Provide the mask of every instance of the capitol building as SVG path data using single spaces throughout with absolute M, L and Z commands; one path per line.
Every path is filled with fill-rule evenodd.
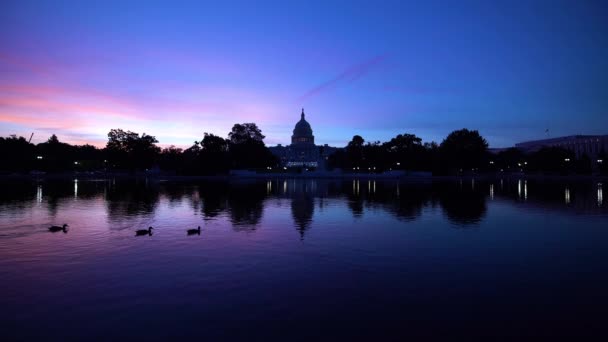
M 291 139 L 291 144 L 287 146 L 279 145 L 273 147 L 269 147 L 272 153 L 280 159 L 282 166 L 290 168 L 316 168 L 324 169 L 326 160 L 328 156 L 335 152 L 337 148 L 326 145 L 315 145 L 315 140 L 311 126 L 305 118 L 304 108 L 302 110 L 300 119 L 296 124 Z

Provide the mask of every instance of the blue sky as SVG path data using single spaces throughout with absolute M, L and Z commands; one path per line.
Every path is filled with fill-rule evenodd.
M 342 146 L 356 133 L 368 140 L 387 140 L 399 133 L 413 133 L 428 141 L 440 141 L 452 130 L 463 128 L 478 129 L 494 147 L 510 146 L 519 141 L 545 137 L 575 134 L 608 134 L 608 3 L 600 1 L 441 1 L 437 2 L 333 1 L 211 1 L 119 1 L 28 2 L 4 0 L 0 14 L 0 135 L 36 133 L 34 141 L 42 141 L 55 132 L 63 141 L 103 145 L 110 128 L 121 128 L 155 135 L 163 145 L 188 146 L 207 132 L 225 136 L 236 122 L 256 122 L 267 136 L 266 144 L 287 143 L 303 106 L 318 142 Z

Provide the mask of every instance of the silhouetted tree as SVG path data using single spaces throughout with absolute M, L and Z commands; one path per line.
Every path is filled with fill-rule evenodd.
M 36 147 L 37 152 L 42 158 L 40 163 L 44 171 L 54 172 L 78 169 L 80 164 L 75 158 L 75 148 L 67 143 L 60 142 L 56 135 L 54 133 L 46 142 L 38 144 Z
M 262 143 L 263 145 L 263 140 L 265 137 L 255 123 L 245 123 L 241 124 L 235 124 L 232 129 L 232 131 L 228 134 L 228 138 L 232 144 L 240 144 L 254 142 Z
M 530 161 L 528 165 L 529 169 L 532 171 L 554 174 L 569 174 L 574 169 L 573 163 L 575 159 L 575 155 L 573 152 L 563 148 L 555 147 L 545 147 L 531 154 L 530 155 Z
M 35 164 L 40 161 L 36 159 L 35 150 L 35 146 L 27 141 L 24 137 L 17 137 L 16 135 L 12 135 L 6 138 L 0 136 L 0 154 L 2 157 L 3 161 L 0 165 L 0 171 L 9 172 L 23 172 L 38 168 L 40 166 Z
M 348 164 L 345 166 L 349 168 L 356 167 L 363 167 L 363 149 L 365 140 L 359 135 L 355 135 L 352 139 L 347 145 L 345 151 L 346 149 L 346 155 Z
M 271 166 L 276 166 L 278 160 L 265 145 L 263 141 L 265 137 L 255 123 L 245 123 L 243 124 L 235 124 L 228 135 L 230 143 L 229 149 L 232 167 L 237 168 L 259 168 Z
M 108 142 L 106 146 L 109 159 L 113 167 L 131 170 L 149 168 L 155 163 L 157 157 L 160 152 L 160 148 L 154 144 L 159 142 L 154 136 L 146 135 L 144 132 L 141 136 L 137 133 L 120 129 L 112 129 L 108 134 Z
M 203 172 L 207 174 L 217 174 L 226 172 L 229 168 L 229 143 L 227 140 L 215 135 L 207 133 L 204 133 L 204 137 L 201 143 L 202 148 L 200 152 L 201 163 Z
M 505 150 L 501 151 L 491 160 L 494 164 L 489 165 L 491 170 L 494 171 L 502 170 L 506 172 L 519 170 L 526 162 L 527 157 L 520 149 L 513 147 Z
M 486 140 L 481 136 L 477 130 L 461 129 L 450 133 L 443 141 L 440 146 L 442 162 L 444 166 L 444 170 L 455 171 L 463 170 L 468 171 L 484 166 L 487 158 L 488 144 Z
M 389 159 L 390 159 L 388 167 L 400 169 L 418 170 L 429 169 L 428 161 L 425 155 L 426 151 L 425 147 L 422 144 L 422 139 L 412 134 L 400 134 L 384 144 L 384 147 L 388 153 Z
M 172 170 L 180 173 L 183 169 L 183 150 L 172 145 L 168 147 L 163 149 L 162 150 L 159 157 L 159 166 L 164 170 Z

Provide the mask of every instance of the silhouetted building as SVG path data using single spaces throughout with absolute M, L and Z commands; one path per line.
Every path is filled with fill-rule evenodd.
M 278 145 L 274 147 L 270 147 L 271 152 L 275 155 L 280 158 L 282 165 L 288 167 L 323 168 L 328 156 L 335 152 L 338 148 L 332 147 L 327 145 L 319 146 L 315 145 L 313 132 L 310 124 L 306 121 L 305 116 L 304 109 L 302 109 L 301 118 L 296 124 L 291 139 L 291 144 L 287 146 Z
M 525 152 L 533 152 L 545 147 L 558 147 L 570 150 L 575 153 L 577 158 L 579 158 L 586 155 L 592 159 L 597 158 L 601 151 L 605 151 L 608 152 L 608 135 L 574 135 L 555 138 L 531 141 L 524 142 L 516 144 L 515 147 Z

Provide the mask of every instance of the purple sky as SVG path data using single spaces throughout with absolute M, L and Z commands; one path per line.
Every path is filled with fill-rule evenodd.
M 413 133 L 428 141 L 440 141 L 452 130 L 463 128 L 478 129 L 494 147 L 510 146 L 520 141 L 547 137 L 573 134 L 608 134 L 608 7 L 604 1 L 503 1 L 431 2 L 341 1 L 303 2 L 105 1 L 6 1 L 0 5 L 0 135 L 19 134 L 27 137 L 35 131 L 34 142 L 45 141 L 53 132 L 64 142 L 104 145 L 111 127 L 155 135 L 163 145 L 189 146 L 206 132 L 226 136 L 234 122 L 256 122 L 266 136 L 266 144 L 289 143 L 291 132 L 304 106 L 318 143 L 342 146 L 356 133 L 368 140 L 387 140 L 399 133 Z

